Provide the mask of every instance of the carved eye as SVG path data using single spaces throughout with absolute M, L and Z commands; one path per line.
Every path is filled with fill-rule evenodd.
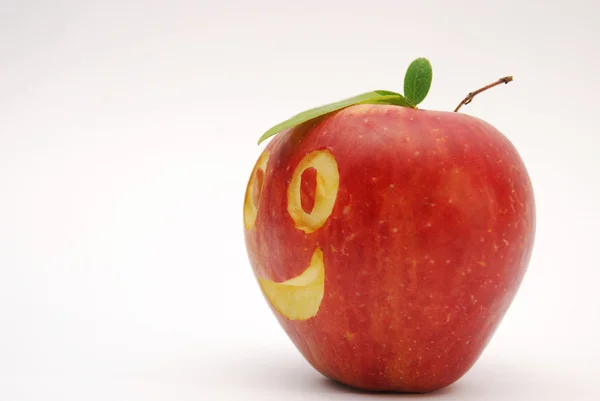
M 260 193 L 262 189 L 263 181 L 264 176 L 269 156 L 269 154 L 266 150 L 259 158 L 253 170 L 247 186 L 244 204 L 244 225 L 247 230 L 251 229 L 254 225 L 257 215 L 260 196 Z
M 294 171 L 288 189 L 288 211 L 294 222 L 296 228 L 308 233 L 312 233 L 322 227 L 332 212 L 336 199 L 339 187 L 339 173 L 337 163 L 334 157 L 329 151 L 324 150 L 322 151 L 314 151 L 305 156 L 300 162 Z M 309 169 L 314 169 L 316 173 L 314 191 L 314 199 L 311 199 L 312 203 L 306 199 L 306 190 L 302 192 L 304 172 Z

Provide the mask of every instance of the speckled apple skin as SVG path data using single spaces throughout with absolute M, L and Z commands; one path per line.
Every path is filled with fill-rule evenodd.
M 448 386 L 466 373 L 477 360 L 505 315 L 524 277 L 533 248 L 535 231 L 535 207 L 532 186 L 523 161 L 510 141 L 491 125 L 477 118 L 460 113 L 430 111 L 383 105 L 358 105 L 344 109 L 279 134 L 266 147 L 269 157 L 258 199 L 256 223 L 245 234 L 248 255 L 255 275 L 282 282 L 298 275 L 306 268 L 316 247 L 323 249 L 325 270 L 325 294 L 317 314 L 308 320 L 290 321 L 273 309 L 282 327 L 302 354 L 315 369 L 331 379 L 365 390 L 411 392 L 428 392 Z M 313 233 L 306 233 L 296 228 L 287 210 L 287 187 L 295 167 L 303 157 L 314 150 L 327 150 L 334 156 L 339 168 L 339 189 L 332 213 L 323 226 Z

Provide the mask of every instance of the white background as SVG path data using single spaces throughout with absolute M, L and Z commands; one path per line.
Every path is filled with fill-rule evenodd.
M 468 91 L 512 73 L 516 81 L 481 95 L 462 110 L 491 122 L 513 141 L 529 168 L 537 198 L 538 232 L 529 272 L 503 324 L 475 367 L 454 386 L 428 397 L 473 400 L 600 400 L 597 376 L 600 370 L 599 210 L 600 180 L 598 107 L 600 89 L 599 4 L 596 0 L 546 1 L 296 1 L 257 0 L 251 1 L 66 1 L 0 0 L 0 399 L 4 401 L 39 400 L 227 400 L 232 399 L 343 400 L 371 398 L 330 383 L 311 369 L 280 329 L 257 288 L 246 257 L 242 227 L 242 203 L 247 177 L 262 147 L 255 142 L 266 128 L 304 109 L 374 89 L 402 90 L 404 69 L 415 57 L 428 56 L 434 67 L 434 85 L 422 108 L 451 110 Z

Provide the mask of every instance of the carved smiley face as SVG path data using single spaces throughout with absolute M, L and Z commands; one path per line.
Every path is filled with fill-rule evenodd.
M 318 241 L 319 230 L 325 225 L 334 208 L 339 188 L 339 172 L 335 157 L 327 150 L 314 150 L 305 155 L 294 168 L 289 178 L 282 182 L 274 177 L 270 162 L 270 153 L 273 146 L 269 146 L 259 158 L 253 170 L 247 187 L 244 206 L 244 221 L 247 241 L 252 243 L 250 257 L 263 293 L 274 309 L 289 320 L 305 320 L 315 316 L 318 312 L 325 293 L 325 267 L 323 250 Z M 303 269 L 297 274 L 293 274 L 301 265 Z M 296 267 L 289 267 L 288 263 L 298 263 Z M 307 255 L 306 250 L 310 250 L 310 257 L 305 261 Z M 281 220 L 289 220 L 288 224 L 281 224 Z

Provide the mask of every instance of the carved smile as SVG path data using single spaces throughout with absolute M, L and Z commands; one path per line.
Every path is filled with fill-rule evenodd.
M 285 317 L 291 320 L 306 320 L 316 315 L 318 311 L 324 295 L 324 270 L 323 253 L 321 249 L 317 247 L 312 256 L 309 266 L 298 276 L 283 282 L 277 283 L 267 279 L 259 278 L 259 283 L 266 297 L 274 308 Z

